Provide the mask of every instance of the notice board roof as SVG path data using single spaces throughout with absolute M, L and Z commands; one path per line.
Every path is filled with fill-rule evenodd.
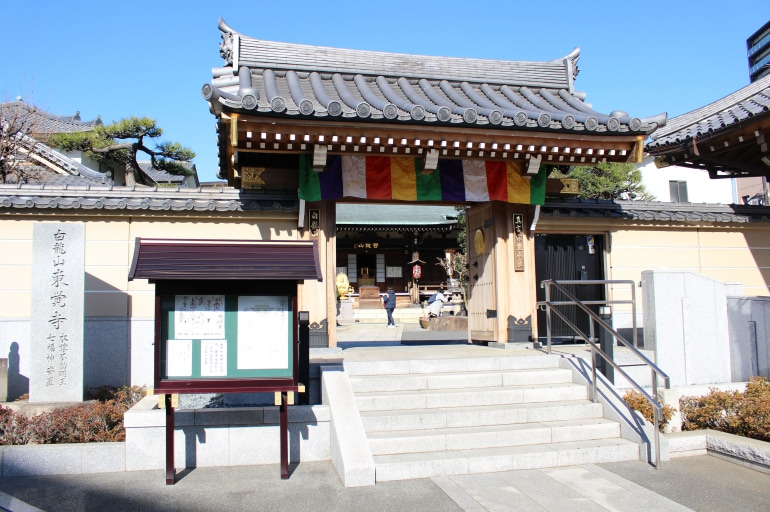
M 137 238 L 128 279 L 169 280 L 322 280 L 322 275 L 319 264 L 317 243 L 313 241 L 276 241 L 169 239 Z

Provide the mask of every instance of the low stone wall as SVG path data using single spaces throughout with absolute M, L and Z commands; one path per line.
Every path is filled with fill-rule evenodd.
M 218 408 L 175 411 L 175 465 L 176 469 L 201 467 L 272 464 L 280 462 L 279 409 L 275 406 L 264 407 Z M 165 468 L 165 411 L 158 408 L 158 397 L 146 397 L 126 413 L 124 421 L 126 429 L 126 471 Z M 289 460 L 295 462 L 329 460 L 329 409 L 325 405 L 310 406 L 290 406 L 288 411 L 289 433 Z
M 0 447 L 1 477 L 45 475 L 78 474 L 165 469 L 165 411 L 158 408 L 158 398 L 148 395 L 125 414 L 126 443 L 95 443 L 10 446 Z M 276 464 L 280 463 L 279 420 L 278 406 L 222 408 L 187 410 L 175 410 L 175 466 L 177 470 L 198 467 Z M 288 411 L 289 433 L 289 462 L 302 462 L 330 460 L 330 440 L 329 407 L 321 405 L 311 406 L 290 406 Z
M 671 458 L 702 455 L 711 455 L 766 473 L 770 474 L 770 443 L 713 430 L 700 430 L 670 434 L 666 434 L 669 444 Z

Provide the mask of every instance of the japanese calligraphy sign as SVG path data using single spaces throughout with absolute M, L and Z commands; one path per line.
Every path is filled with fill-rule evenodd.
M 33 236 L 31 348 L 30 402 L 55 402 L 82 401 L 83 395 L 84 255 L 85 227 L 84 223 L 39 223 L 34 226 Z
M 160 325 L 158 345 L 155 389 L 202 389 L 213 386 L 224 389 L 237 385 L 241 388 L 264 386 L 263 379 L 283 379 L 289 383 L 295 376 L 295 316 L 293 295 L 295 284 L 223 283 L 214 282 L 185 285 L 182 291 L 174 284 L 161 283 L 159 311 Z
M 519 272 L 524 272 L 524 215 L 516 213 L 518 214 L 513 214 L 513 223 L 514 231 L 513 229 L 514 241 L 514 271 Z

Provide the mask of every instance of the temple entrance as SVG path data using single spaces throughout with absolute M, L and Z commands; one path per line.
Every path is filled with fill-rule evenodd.
M 458 240 L 460 231 L 458 218 L 462 211 L 451 205 L 360 203 L 336 203 L 336 276 L 344 275 L 349 283 L 347 297 L 341 300 L 337 324 L 343 332 L 345 326 L 355 324 L 362 328 L 368 326 L 375 330 L 385 326 L 386 318 L 384 307 L 373 308 L 370 297 L 377 293 L 384 295 L 390 287 L 396 295 L 396 309 L 393 314 L 397 324 L 409 331 L 439 329 L 435 322 L 431 322 L 427 303 L 430 297 L 442 289 L 446 298 L 437 315 L 443 317 L 464 316 L 466 311 L 465 290 L 461 278 L 455 267 L 455 256 L 461 252 Z M 451 322 L 442 318 L 441 329 L 456 331 L 462 326 L 461 339 L 467 340 L 467 320 Z M 441 332 L 435 332 L 433 336 L 412 336 L 440 340 Z M 453 331 L 448 338 L 457 339 L 459 334 Z M 341 314 L 346 310 L 352 310 L 352 315 Z

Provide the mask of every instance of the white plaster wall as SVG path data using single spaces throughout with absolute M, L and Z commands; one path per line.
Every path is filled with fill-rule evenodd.
M 651 157 L 646 157 L 639 168 L 642 173 L 642 182 L 649 193 L 655 196 L 655 200 L 665 202 L 671 201 L 669 183 L 673 180 L 687 182 L 688 202 L 695 203 L 710 203 L 733 204 L 738 202 L 736 197 L 734 184 L 732 179 L 710 179 L 708 172 L 684 167 L 672 166 L 658 169 Z

